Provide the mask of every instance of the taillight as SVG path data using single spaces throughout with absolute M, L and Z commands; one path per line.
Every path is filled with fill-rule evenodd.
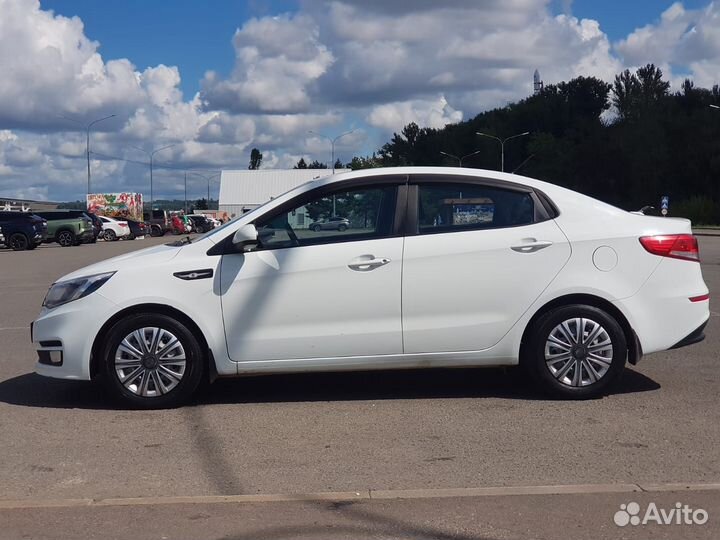
M 700 262 L 697 238 L 690 234 L 676 234 L 674 235 L 658 235 L 639 238 L 640 242 L 647 251 L 656 255 L 673 258 Z

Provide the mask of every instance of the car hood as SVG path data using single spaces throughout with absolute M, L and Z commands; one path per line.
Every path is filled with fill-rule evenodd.
M 107 272 L 120 271 L 123 267 L 132 266 L 140 266 L 147 267 L 167 262 L 179 254 L 184 246 L 177 246 L 161 245 L 143 249 L 118 256 L 87 266 L 65 275 L 56 281 L 64 281 L 80 277 Z

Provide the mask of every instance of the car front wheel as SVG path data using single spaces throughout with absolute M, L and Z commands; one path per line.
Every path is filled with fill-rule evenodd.
M 122 319 L 114 325 L 108 333 L 103 356 L 103 380 L 114 396 L 127 405 L 138 408 L 151 409 L 173 407 L 183 404 L 196 390 L 203 376 L 203 352 L 195 336 L 184 324 L 172 317 L 161 314 L 135 314 Z
M 623 330 L 615 318 L 603 310 L 588 305 L 570 305 L 554 309 L 540 317 L 530 330 L 529 340 L 523 350 L 522 362 L 544 391 L 558 397 L 576 399 L 585 399 L 601 396 L 623 371 L 627 357 L 627 344 Z

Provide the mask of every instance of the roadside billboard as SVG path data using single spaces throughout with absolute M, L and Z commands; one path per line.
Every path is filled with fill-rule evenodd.
M 142 194 L 138 193 L 107 193 L 103 194 L 87 194 L 87 210 L 96 214 L 110 217 L 130 219 L 139 221 L 143 221 L 143 205 Z

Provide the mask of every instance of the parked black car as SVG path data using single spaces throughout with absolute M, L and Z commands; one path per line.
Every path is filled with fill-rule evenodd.
M 34 249 L 47 238 L 47 222 L 42 218 L 30 212 L 11 211 L 0 211 L 0 226 L 3 230 L 4 244 L 15 251 L 28 250 Z
M 130 230 L 130 235 L 125 239 L 131 240 L 150 234 L 150 226 L 146 223 L 142 221 L 138 221 L 127 219 L 125 221 L 127 222 Z
M 194 232 L 203 233 L 213 230 L 214 226 L 204 215 L 192 214 L 187 216 L 192 222 Z

